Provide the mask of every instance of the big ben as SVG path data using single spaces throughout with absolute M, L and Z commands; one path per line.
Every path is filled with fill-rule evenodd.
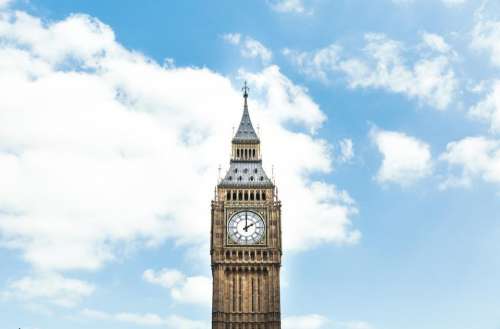
M 266 174 L 263 168 L 259 137 L 255 131 L 250 118 L 248 106 L 248 89 L 245 84 L 243 91 L 244 102 L 243 113 L 238 129 L 232 139 L 230 166 L 225 176 L 221 179 L 216 188 L 215 198 L 212 202 L 211 215 L 211 259 L 213 283 L 212 329 L 281 329 L 280 300 L 280 272 L 282 252 L 281 237 L 281 203 L 278 199 L 274 183 Z

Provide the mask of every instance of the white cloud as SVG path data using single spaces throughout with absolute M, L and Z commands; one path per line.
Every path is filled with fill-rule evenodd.
M 248 58 L 258 58 L 265 64 L 269 63 L 272 58 L 272 52 L 267 48 L 260 42 L 248 36 L 243 37 L 238 33 L 228 33 L 221 36 L 225 42 L 233 45 L 240 46 L 240 52 L 243 57 Z
M 267 0 L 272 9 L 278 12 L 287 13 L 304 14 L 309 15 L 313 13 L 312 9 L 307 9 L 304 3 L 304 0 Z
M 371 133 L 371 138 L 378 148 L 383 157 L 383 161 L 375 179 L 381 183 L 390 182 L 406 185 L 410 184 L 421 178 L 428 176 L 432 171 L 432 158 L 429 145 L 415 138 L 399 132 L 387 131 L 377 129 L 373 129 Z
M 237 45 L 239 45 L 241 41 L 241 34 L 239 33 L 228 33 L 226 34 L 225 34 L 221 37 L 225 40 L 224 41 L 230 44 Z
M 2 9 L 10 5 L 13 1 L 11 0 L 0 0 L 0 9 Z
M 95 288 L 92 284 L 80 280 L 67 278 L 55 273 L 42 273 L 35 276 L 27 276 L 9 283 L 7 289 L 2 295 L 8 299 L 32 302 L 44 302 L 48 301 L 53 304 L 64 307 L 74 307 L 84 298 L 89 296 L 94 292 Z
M 471 47 L 476 50 L 485 52 L 489 54 L 492 64 L 500 67 L 500 21 L 489 20 L 482 18 L 477 20 L 476 24 L 473 29 L 472 34 Z
M 323 123 L 326 119 L 325 114 L 321 111 L 319 107 L 309 96 L 306 88 L 295 85 L 292 81 L 282 74 L 277 66 L 271 66 L 258 73 L 252 73 L 244 71 L 240 71 L 241 77 L 251 82 L 255 89 L 251 91 L 253 95 L 257 94 L 263 103 L 255 104 L 254 108 L 263 108 L 267 117 L 259 117 L 260 113 L 255 113 L 255 123 L 276 122 L 283 124 L 291 122 L 297 124 L 301 124 L 313 134 Z M 279 154 L 279 156 L 287 156 L 284 154 Z M 273 129 L 278 129 L 278 127 L 273 127 Z M 266 128 L 264 131 L 269 132 Z
M 283 329 L 325 329 L 329 328 L 340 329 L 373 329 L 373 327 L 368 323 L 361 321 L 350 321 L 346 322 L 336 321 L 332 321 L 326 317 L 321 315 L 315 314 L 305 314 L 307 315 L 291 316 L 283 317 L 282 324 Z
M 342 162 L 347 162 L 351 160 L 354 156 L 354 152 L 353 143 L 351 139 L 343 139 L 339 141 L 340 151 L 340 155 L 339 160 Z
M 150 283 L 157 284 L 162 286 L 166 288 L 171 288 L 185 281 L 185 277 L 184 274 L 177 270 L 173 270 L 163 269 L 161 271 L 157 272 L 151 269 L 149 269 L 143 272 L 143 279 Z
M 38 269 L 47 271 L 94 270 L 134 249 L 158 245 L 168 238 L 189 247 L 205 246 L 210 228 L 206 204 L 213 194 L 218 164 L 228 161 L 227 145 L 231 137 L 231 127 L 239 122 L 242 98 L 238 87 L 234 88 L 228 78 L 206 69 L 163 66 L 140 54 L 126 49 L 115 41 L 113 31 L 101 22 L 84 15 L 74 15 L 64 20 L 47 24 L 25 13 L 18 12 L 0 16 L 0 87 L 9 91 L 0 98 L 0 234 L 2 246 L 19 251 L 24 259 Z M 358 211 L 346 192 L 333 185 L 310 179 L 312 173 L 328 173 L 332 166 L 329 143 L 314 136 L 313 131 L 322 125 L 325 116 L 303 88 L 295 85 L 281 73 L 278 67 L 272 66 L 258 73 L 241 73 L 253 84 L 250 102 L 252 117 L 262 128 L 264 159 L 268 172 L 273 163 L 280 177 L 287 177 L 279 184 L 285 222 L 284 245 L 287 250 L 304 250 L 322 243 L 354 243 L 361 236 L 352 226 L 351 217 Z M 288 122 L 294 122 L 297 132 L 286 129 Z
M 447 144 L 447 150 L 441 155 L 440 159 L 448 163 L 451 169 L 458 167 L 459 175 L 450 175 L 440 188 L 444 188 L 458 186 L 469 186 L 473 178 L 479 178 L 487 182 L 500 183 L 500 141 L 483 137 L 468 137 L 457 141 Z
M 447 44 L 443 37 L 439 35 L 431 33 L 423 33 L 422 37 L 423 41 L 427 47 L 438 52 L 445 53 L 447 53 L 451 51 L 451 47 Z
M 301 72 L 311 77 L 325 81 L 331 80 L 340 72 L 351 88 L 375 88 L 387 90 L 394 93 L 401 93 L 411 98 L 415 98 L 441 110 L 447 108 L 455 96 L 458 83 L 451 65 L 452 53 L 445 53 L 445 49 L 450 52 L 444 39 L 436 35 L 423 34 L 424 44 L 430 50 L 430 54 L 421 54 L 420 58 L 411 63 L 402 55 L 409 50 L 401 43 L 388 38 L 382 34 L 369 33 L 365 35 L 365 41 L 364 56 L 361 58 L 341 56 L 341 46 L 334 44 L 314 52 L 301 52 L 285 49 L 284 53 Z
M 500 132 L 500 79 L 493 84 L 493 86 L 487 95 L 482 100 L 472 107 L 470 109 L 469 113 L 472 117 L 489 123 L 491 131 L 496 133 Z
M 339 322 L 337 326 L 338 326 L 339 329 L 373 329 L 374 327 L 370 324 L 366 322 L 360 321 L 351 321 L 347 322 Z
M 313 52 L 301 52 L 293 50 L 287 48 L 283 50 L 283 54 L 303 73 L 313 78 L 318 79 L 324 82 L 328 81 L 330 72 L 338 70 L 338 64 L 340 61 L 340 55 L 342 48 L 335 44 L 333 44 Z
M 207 306 L 211 306 L 212 288 L 212 281 L 210 278 L 203 276 L 193 276 L 189 277 L 176 270 L 164 269 L 157 271 L 148 268 L 143 274 L 143 279 L 149 283 L 156 284 L 169 289 L 172 299 L 180 303 L 196 304 Z
M 467 0 L 440 0 L 441 4 L 442 2 L 443 4 L 451 7 L 452 6 L 461 5 L 467 2 Z M 414 0 L 392 0 L 393 3 L 398 4 L 411 4 L 417 2 Z
M 330 324 L 330 320 L 323 316 L 316 314 L 308 314 L 310 315 L 293 316 L 285 317 L 282 322 L 283 329 L 319 329 L 326 328 L 327 325 Z
M 446 5 L 451 6 L 462 5 L 466 3 L 468 1 L 466 0 L 440 0 Z
M 171 315 L 164 317 L 154 314 L 149 313 L 145 314 L 129 313 L 125 312 L 113 314 L 91 309 L 85 309 L 81 311 L 81 315 L 87 318 L 98 320 L 112 321 L 142 326 L 159 326 L 170 329 L 207 329 L 210 327 L 207 323 L 199 321 L 195 321 L 175 315 Z

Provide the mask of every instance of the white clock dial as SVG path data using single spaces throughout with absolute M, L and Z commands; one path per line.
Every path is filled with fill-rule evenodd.
M 230 219 L 228 223 L 228 235 L 231 240 L 237 243 L 246 245 L 253 244 L 260 242 L 264 236 L 265 230 L 265 223 L 263 219 L 256 213 L 251 211 L 242 211 L 233 215 Z

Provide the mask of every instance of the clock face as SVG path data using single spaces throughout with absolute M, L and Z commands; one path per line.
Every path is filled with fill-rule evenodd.
M 228 235 L 231 240 L 239 244 L 246 245 L 254 244 L 260 242 L 264 236 L 265 230 L 265 223 L 263 219 L 257 214 L 251 211 L 242 211 L 233 215 L 229 221 L 228 226 Z

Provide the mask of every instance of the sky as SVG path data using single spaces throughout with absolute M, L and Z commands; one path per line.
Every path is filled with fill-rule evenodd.
M 30 329 L 120 329 L 139 328 L 194 329 L 211 328 L 211 278 L 209 253 L 210 203 L 219 174 L 228 168 L 231 135 L 242 114 L 242 83 L 248 80 L 250 114 L 262 140 L 263 164 L 268 174 L 274 173 L 283 207 L 282 217 L 284 250 L 281 292 L 283 329 L 500 329 L 500 43 L 500 2 L 491 0 L 310 0 L 196 1 L 0 0 L 0 327 Z

